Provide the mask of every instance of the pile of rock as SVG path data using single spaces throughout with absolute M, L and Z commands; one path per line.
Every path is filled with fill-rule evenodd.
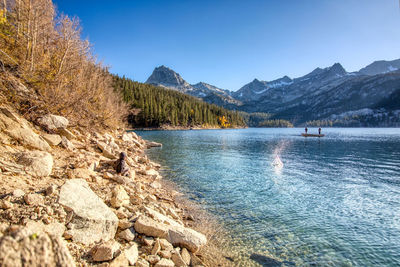
M 144 153 L 144 149 L 161 145 L 144 141 L 134 133 L 118 132 L 101 134 L 96 132 L 83 134 L 76 130 L 68 130 L 68 120 L 60 116 L 49 114 L 38 119 L 38 123 L 45 133 L 36 128 L 9 109 L 2 107 L 0 111 L 0 137 L 4 137 L 0 146 L 6 156 L 0 157 L 1 171 L 0 187 L 6 190 L 0 198 L 0 265 L 12 266 L 27 263 L 32 266 L 45 265 L 73 266 L 77 265 L 126 266 L 205 266 L 197 253 L 207 242 L 206 236 L 188 227 L 183 217 L 183 212 L 174 201 L 172 192 L 164 189 L 161 182 L 162 178 L 158 171 L 160 165 L 151 162 Z M 132 171 L 129 176 L 119 176 L 114 169 L 114 161 L 118 154 L 123 151 L 128 155 L 126 161 Z M 12 188 L 10 180 L 21 188 Z M 8 185 L 3 181 L 9 181 Z

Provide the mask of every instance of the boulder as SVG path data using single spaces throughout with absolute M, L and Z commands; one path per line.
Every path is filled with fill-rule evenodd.
M 159 240 L 157 239 L 155 242 L 155 243 L 151 252 L 152 255 L 157 255 L 160 251 L 161 248 Z
M 102 152 L 104 156 L 110 159 L 117 159 L 116 154 L 112 149 L 112 148 L 105 143 L 100 141 L 101 142 L 97 142 L 97 145 Z
M 119 208 L 119 207 L 128 205 L 130 202 L 130 198 L 123 186 L 119 185 L 116 185 L 112 191 L 111 204 L 114 208 Z
M 147 235 L 148 236 L 164 238 L 167 237 L 168 232 L 168 228 L 167 226 L 152 219 L 146 216 L 140 216 L 136 221 L 134 227 L 136 231 L 136 232 Z
M 46 233 L 53 236 L 61 237 L 63 234 L 65 230 L 65 225 L 57 222 L 54 222 L 46 225 L 41 222 L 35 221 L 29 221 L 26 225 L 26 226 L 16 233 L 14 234 L 14 238 L 18 239 L 22 239 L 25 236 L 32 236 L 30 235 L 35 234 L 39 235 L 43 233 Z
M 171 259 L 172 255 L 171 251 L 165 250 L 163 250 L 159 252 L 160 256 L 163 258 Z
M 44 204 L 44 200 L 43 196 L 38 194 L 33 193 L 31 194 L 27 194 L 24 196 L 24 200 L 27 205 L 42 205 Z
M 0 200 L 0 209 L 6 209 L 4 210 L 10 209 L 14 207 L 13 203 L 10 202 L 10 201 L 3 199 L 4 200 Z
M 68 140 L 72 140 L 76 138 L 76 136 L 70 131 L 66 129 L 59 129 L 58 128 L 57 133 L 60 135 L 67 138 Z
M 162 144 L 160 143 L 148 141 L 146 141 L 146 146 L 147 148 L 158 147 L 162 147 Z
M 67 138 L 64 136 L 62 136 L 62 140 L 60 144 L 61 144 L 62 147 L 70 151 L 74 151 L 75 147 L 71 141 Z
M 63 239 L 55 235 L 50 235 L 38 229 L 36 232 L 28 231 L 24 228 L 17 233 L 13 233 L 13 236 L 5 236 L 0 239 L 0 266 L 62 266 L 71 267 L 75 266 L 74 260 L 69 251 Z
M 62 140 L 61 136 L 56 134 L 45 134 L 42 136 L 45 141 L 50 145 L 52 146 L 56 146 L 60 144 Z
M 138 140 L 139 138 L 135 132 L 129 132 L 129 133 L 133 139 Z
M 114 238 L 118 225 L 118 218 L 111 210 L 89 187 L 86 181 L 82 179 L 73 179 L 65 182 L 65 183 L 61 188 L 59 198 L 59 203 L 68 209 L 73 211 L 73 215 L 72 218 L 67 226 L 69 228 L 68 233 L 75 242 L 80 242 L 84 244 L 90 244 L 102 240 L 106 241 Z
M 160 261 L 161 258 L 157 255 L 149 255 L 148 254 L 147 259 L 150 263 L 150 264 L 154 264 L 153 265 L 157 263 L 159 261 Z
M 69 123 L 68 119 L 67 119 L 64 117 L 51 114 L 48 114 L 38 119 L 38 123 L 44 128 L 47 130 L 52 131 L 59 129 L 63 129 L 67 127 Z
M 24 119 L 19 116 L 10 109 L 4 107 L 0 107 L 0 131 L 3 132 L 10 137 L 22 144 L 32 148 L 37 149 L 44 151 L 48 151 L 52 149 L 46 141 L 33 131 L 28 122 Z
M 187 266 L 187 265 L 183 259 L 182 258 L 178 251 L 173 251 L 171 258 L 171 259 L 177 267 L 183 267 Z
M 92 177 L 96 175 L 94 172 L 88 169 L 82 168 L 75 168 L 77 169 L 72 169 L 68 170 L 67 174 L 70 179 L 79 178 L 81 178 L 87 180 L 91 180 Z
M 164 259 L 162 259 L 154 265 L 156 266 L 154 267 L 173 267 L 175 266 L 174 262 L 168 259 L 162 258 Z
M 192 229 L 183 227 L 172 226 L 169 228 L 167 240 L 172 244 L 175 246 L 179 246 L 187 248 L 189 251 L 193 252 L 197 252 L 199 248 L 207 243 L 207 239 L 206 236 Z
M 123 136 L 122 134 L 121 139 L 125 142 L 132 142 L 132 137 L 131 135 L 127 133 L 123 133 Z
M 168 250 L 169 251 L 173 249 L 173 247 L 171 243 L 170 243 L 165 239 L 159 239 L 160 244 L 162 249 L 164 250 Z
M 19 189 L 15 189 L 12 194 L 13 194 L 13 197 L 17 198 L 21 197 L 25 195 L 25 192 L 23 190 Z
M 106 266 L 111 267 L 122 267 L 129 266 L 129 263 L 126 257 L 125 253 L 121 253 L 108 265 Z M 99 267 L 102 265 L 98 265 Z
M 56 191 L 57 187 L 57 185 L 49 185 L 45 190 L 46 195 L 49 196 L 53 195 Z
M 168 225 L 177 226 L 181 226 L 182 224 L 160 213 L 150 208 L 146 207 L 145 208 L 145 209 L 150 216 L 155 220 L 163 223 Z
M 183 260 L 186 264 L 187 265 L 191 264 L 190 263 L 191 258 L 190 254 L 186 248 L 182 248 L 181 252 L 181 256 Z
M 27 152 L 21 153 L 18 157 L 18 163 L 23 166 L 25 172 L 33 176 L 38 177 L 45 177 L 49 176 L 52 170 L 53 164 L 53 159 L 52 155 L 47 152 L 41 151 L 29 151 L 31 152 Z
M 136 263 L 136 267 L 150 267 L 150 263 L 144 259 L 143 258 L 139 258 Z
M 120 247 L 119 243 L 113 240 L 108 240 L 110 241 L 103 242 L 96 246 L 92 251 L 92 257 L 93 261 L 97 262 L 108 261 L 113 259 L 118 251 Z
M 124 253 L 129 262 L 130 265 L 135 265 L 139 257 L 138 247 L 136 243 L 132 243 L 134 244 L 129 248 L 124 251 Z
M 122 231 L 117 235 L 122 239 L 124 239 L 124 240 L 129 242 L 134 240 L 135 238 L 135 233 L 133 232 L 129 229 L 124 229 L 126 230 Z

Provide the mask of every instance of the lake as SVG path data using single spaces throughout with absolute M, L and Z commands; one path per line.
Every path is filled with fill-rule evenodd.
M 236 256 L 233 266 L 400 266 L 400 128 L 327 128 L 322 130 L 326 136 L 322 138 L 306 138 L 299 135 L 305 129 L 291 128 L 273 128 L 259 129 L 250 129 L 182 131 L 141 131 L 137 133 L 146 139 L 162 143 L 164 147 L 148 150 L 149 157 L 165 167 L 163 173 L 166 179 L 173 181 L 185 194 L 223 222 L 233 238 L 232 247 Z M 317 133 L 317 129 L 311 127 L 308 133 Z

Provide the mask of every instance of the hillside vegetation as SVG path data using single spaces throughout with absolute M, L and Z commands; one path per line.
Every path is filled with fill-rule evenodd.
M 112 85 L 112 78 L 104 67 L 97 61 L 91 52 L 89 41 L 81 39 L 78 19 L 56 14 L 54 5 L 51 0 L 5 0 L 0 3 L 0 70 L 0 86 L 3 99 L 12 103 L 26 116 L 33 120 L 44 113 L 54 113 L 68 117 L 72 124 L 84 126 L 92 125 L 113 126 L 118 126 L 126 113 L 126 109 L 119 95 L 114 92 Z M 21 96 L 14 90 L 25 86 L 34 91 L 34 94 Z
M 242 127 L 246 125 L 243 119 L 239 113 L 234 111 L 230 111 L 218 106 L 206 103 L 194 97 L 176 91 L 163 88 L 148 84 L 139 83 L 123 77 L 114 76 L 114 86 L 116 90 L 122 93 L 124 101 L 131 105 L 132 111 L 129 116 L 129 121 L 133 126 L 152 127 L 158 127 L 163 125 L 192 127 L 219 127 L 223 128 L 236 127 Z

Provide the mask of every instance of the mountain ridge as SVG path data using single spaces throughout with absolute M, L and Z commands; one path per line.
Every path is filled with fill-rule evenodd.
M 266 81 L 256 78 L 243 86 L 235 92 L 219 88 L 213 85 L 203 82 L 192 85 L 188 83 L 178 74 L 171 69 L 165 67 L 171 73 L 160 77 L 171 77 L 176 81 L 174 86 L 170 81 L 162 80 L 155 81 L 161 86 L 176 90 L 198 97 L 209 103 L 220 105 L 230 109 L 249 112 L 262 112 L 274 114 L 272 118 L 281 119 L 281 118 L 300 123 L 305 123 L 309 120 L 327 120 L 333 117 L 339 117 L 343 114 L 350 114 L 358 110 L 369 108 L 373 109 L 379 103 L 393 103 L 389 96 L 397 95 L 395 90 L 400 90 L 400 59 L 389 61 L 376 61 L 370 64 L 356 72 L 348 72 L 339 62 L 324 68 L 318 67 L 306 75 L 292 79 L 287 75 L 271 81 Z

